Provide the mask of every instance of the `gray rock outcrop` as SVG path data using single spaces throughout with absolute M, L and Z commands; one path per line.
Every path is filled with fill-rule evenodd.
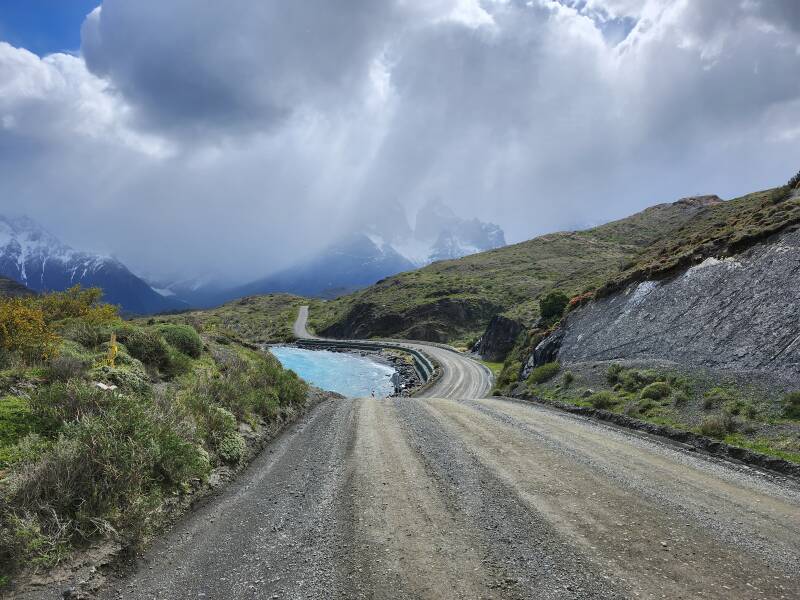
M 785 379 L 800 380 L 800 232 L 790 230 L 777 235 L 739 255 L 721 260 L 711 258 L 672 279 L 661 281 L 646 281 L 629 286 L 625 291 L 591 303 L 570 315 L 562 332 L 557 358 L 565 364 L 585 361 L 658 359 L 671 361 L 689 366 L 741 372 L 760 372 Z M 545 340 L 542 344 L 546 345 L 557 340 Z
M 496 315 L 491 320 L 486 330 L 474 347 L 473 351 L 480 355 L 483 359 L 492 362 L 499 362 L 504 360 L 509 351 L 513 348 L 517 338 L 524 328 L 522 324 L 514 320 L 500 315 Z

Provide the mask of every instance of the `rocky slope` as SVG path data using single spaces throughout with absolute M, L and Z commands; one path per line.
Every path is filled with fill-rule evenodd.
M 78 284 L 84 287 L 101 287 L 104 291 L 104 299 L 110 303 L 121 305 L 125 311 L 144 314 L 162 311 L 186 308 L 184 303 L 161 295 L 117 260 L 113 258 L 77 251 L 63 243 L 31 219 L 0 217 L 0 274 L 21 283 L 35 291 L 61 291 Z
M 621 292 L 596 301 L 570 315 L 565 324 L 557 357 L 564 364 L 593 360 L 663 359 L 689 366 L 744 372 L 757 372 L 794 381 L 800 381 L 800 322 L 797 317 L 797 307 L 800 303 L 800 288 L 796 285 L 800 271 L 800 231 L 790 230 L 777 235 L 741 254 L 721 260 L 711 257 L 673 278 L 662 280 L 648 280 L 631 285 Z

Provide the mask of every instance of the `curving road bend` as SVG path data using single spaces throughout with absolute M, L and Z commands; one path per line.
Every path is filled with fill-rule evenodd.
M 305 598 L 362 599 L 589 599 L 639 598 L 690 599 L 800 599 L 800 483 L 690 453 L 680 446 L 532 404 L 502 399 L 454 398 L 353 399 L 323 402 L 268 447 L 242 476 L 220 496 L 187 517 L 146 552 L 134 574 L 111 582 L 101 593 L 102 598 L 164 599 Z M 445 362 L 444 389 L 462 390 L 472 371 L 452 377 Z M 36 597 L 57 598 L 57 590 L 46 590 Z
M 441 373 L 439 379 L 417 396 L 431 398 L 435 397 L 452 398 L 481 398 L 488 395 L 492 386 L 492 374 L 485 366 L 467 356 L 442 346 L 418 341 L 405 341 L 397 345 L 409 347 L 424 353 L 440 365 Z M 300 339 L 321 339 L 311 334 L 307 329 L 307 324 L 309 312 L 308 306 L 302 306 L 293 327 L 294 336 Z

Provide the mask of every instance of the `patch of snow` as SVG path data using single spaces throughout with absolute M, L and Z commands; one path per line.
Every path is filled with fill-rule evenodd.
M 172 290 L 165 288 L 152 288 L 155 292 L 162 296 L 167 297 L 171 297 L 177 295 Z

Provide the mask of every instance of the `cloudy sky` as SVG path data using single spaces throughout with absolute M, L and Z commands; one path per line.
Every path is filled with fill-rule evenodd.
M 800 166 L 800 2 L 793 0 L 309 0 L 104 0 L 0 2 L 0 213 L 29 214 L 74 246 L 114 254 L 140 273 L 191 276 L 204 274 L 242 281 L 268 273 L 325 244 L 349 228 L 361 212 L 399 201 L 411 213 L 428 198 L 439 197 L 463 214 L 499 223 L 511 241 L 617 218 L 652 204 L 704 192 L 729 197 L 784 183 Z

